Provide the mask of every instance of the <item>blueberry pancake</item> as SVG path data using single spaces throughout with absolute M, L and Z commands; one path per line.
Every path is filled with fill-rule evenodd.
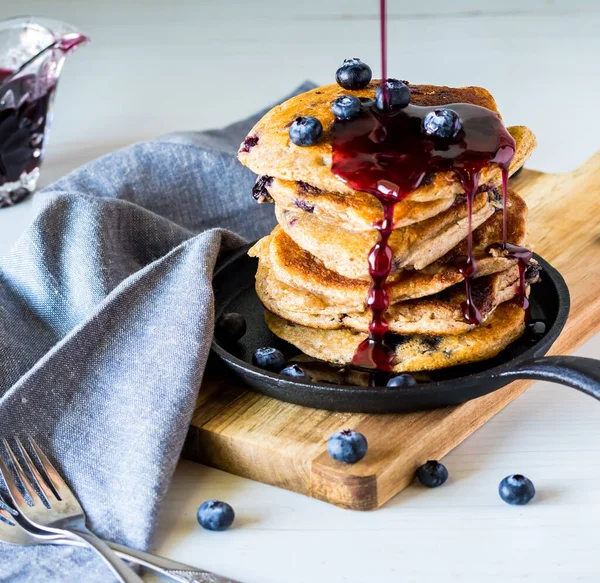
M 275 279 L 265 263 L 260 263 L 256 278 L 256 289 L 259 299 L 269 311 L 291 322 L 316 329 L 334 329 L 347 328 L 360 332 L 368 332 L 370 313 L 364 305 L 360 311 L 349 310 L 343 305 L 327 306 L 318 297 L 297 290 Z M 423 334 L 450 335 L 463 333 L 474 329 L 475 325 L 465 321 L 461 306 L 466 298 L 464 285 L 457 284 L 437 294 L 422 298 L 395 303 L 387 311 L 388 330 L 392 333 L 401 334 Z M 519 284 L 519 272 L 516 265 L 507 270 L 486 276 L 477 278 L 472 284 L 472 296 L 485 322 L 499 305 L 514 298 L 518 294 Z
M 365 280 L 346 278 L 335 271 L 326 268 L 321 261 L 299 246 L 278 225 L 271 234 L 257 242 L 249 252 L 251 256 L 259 258 L 259 263 L 266 262 L 274 278 L 298 290 L 318 297 L 324 306 L 342 305 L 347 311 L 363 311 L 370 283 Z M 388 293 L 391 303 L 432 295 L 464 280 L 455 263 L 456 258 L 467 254 L 466 242 L 464 240 L 442 257 L 422 270 L 406 270 L 394 281 L 388 284 Z M 502 213 L 496 202 L 494 214 L 473 232 L 474 255 L 477 261 L 477 278 L 505 270 L 516 264 L 515 260 L 505 258 L 496 251 L 487 249 L 502 238 Z M 514 191 L 509 191 L 508 218 L 508 237 L 517 245 L 525 244 L 527 208 L 524 201 Z
M 369 195 L 353 190 L 331 172 L 332 148 L 330 133 L 335 117 L 331 110 L 331 104 L 336 98 L 349 93 L 336 83 L 314 89 L 294 97 L 271 110 L 256 124 L 240 147 L 238 154 L 239 160 L 259 176 L 269 176 L 287 180 L 305 182 L 322 191 L 343 194 L 365 201 Z M 478 87 L 451 88 L 442 86 L 420 85 L 409 85 L 412 104 L 431 106 L 455 103 L 467 103 L 484 107 L 498 113 L 495 101 L 485 89 Z M 448 197 L 465 191 L 452 171 L 424 177 L 422 185 L 409 196 L 414 201 L 425 201 Z M 300 147 L 291 142 L 289 135 L 290 125 L 300 116 L 310 116 L 320 120 L 323 128 L 322 136 L 317 143 L 309 147 Z M 536 146 L 535 135 L 523 125 L 507 128 L 517 143 L 517 148 L 510 171 L 515 171 L 522 166 Z M 479 184 L 491 187 L 501 185 L 501 170 L 495 165 L 490 165 L 481 172 Z M 360 98 L 373 99 L 381 81 L 373 81 L 365 88 L 350 92 Z M 369 205 L 378 203 L 371 201 Z
M 525 312 L 517 300 L 501 303 L 486 322 L 470 331 L 462 334 L 441 336 L 433 335 L 390 335 L 390 344 L 394 347 L 393 372 L 410 372 L 440 369 L 486 359 L 492 358 L 523 334 L 525 327 Z M 351 364 L 356 348 L 367 338 L 367 334 L 356 332 L 348 328 L 336 329 L 319 329 L 298 325 L 281 318 L 268 311 L 265 314 L 266 323 L 274 334 L 292 344 L 311 357 L 341 365 Z
M 365 259 L 377 240 L 376 230 L 364 231 L 349 231 L 338 224 L 318 218 L 314 214 L 298 209 L 283 209 L 276 205 L 275 213 L 280 226 L 296 244 L 320 259 L 324 266 L 350 278 L 369 280 L 369 265 Z M 393 230 L 389 242 L 394 256 L 389 281 L 396 279 L 404 269 L 421 269 L 443 256 L 460 242 L 467 237 L 469 228 L 467 202 L 461 201 L 454 204 L 447 210 L 426 220 Z M 476 228 L 493 215 L 494 208 L 489 192 L 482 192 L 477 194 L 473 202 L 472 219 L 472 227 Z
M 253 196 L 259 202 L 274 202 L 281 207 L 298 209 L 313 213 L 318 217 L 335 221 L 346 229 L 362 231 L 373 229 L 373 224 L 381 218 L 381 205 L 374 197 L 366 193 L 355 191 L 351 193 L 321 190 L 308 182 L 300 180 L 288 180 L 272 176 L 264 175 L 259 177 L 253 190 Z M 452 188 L 444 192 L 438 192 L 437 196 L 423 200 L 418 196 L 411 195 L 397 204 L 394 210 L 394 227 L 400 228 L 432 217 L 450 208 L 457 198 L 465 200 L 461 189 Z M 535 145 L 535 138 L 527 127 L 509 128 L 516 141 L 516 151 L 509 169 L 509 175 L 517 171 L 531 154 Z M 481 182 L 480 191 L 491 190 L 499 186 L 500 176 L 493 173 L 493 179 L 486 183 Z

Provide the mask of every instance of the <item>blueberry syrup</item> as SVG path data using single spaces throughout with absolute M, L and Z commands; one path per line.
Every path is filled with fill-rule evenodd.
M 53 80 L 40 92 L 40 84 L 49 83 L 36 74 L 24 74 L 20 71 L 30 71 L 33 63 L 42 58 L 44 52 L 58 50 L 65 54 L 71 51 L 80 44 L 89 40 L 85 35 L 74 33 L 57 40 L 21 66 L 17 71 L 1 68 L 0 73 L 0 187 L 7 183 L 17 182 L 23 174 L 29 174 L 40 166 L 49 109 L 57 82 Z M 17 203 L 30 191 L 24 188 L 18 188 L 15 192 L 4 194 L 0 201 L 0 206 Z
M 505 242 L 501 244 L 492 244 L 487 250 L 497 249 L 503 257 L 517 261 L 519 272 L 519 284 L 518 297 L 521 305 L 526 311 L 529 316 L 529 301 L 526 294 L 526 274 L 532 255 L 532 251 L 524 247 Z
M 473 324 L 482 323 L 481 315 L 473 302 L 470 284 L 477 267 L 473 252 L 472 229 L 472 210 L 473 198 L 479 187 L 479 175 L 482 169 L 492 163 L 498 164 L 503 172 L 504 216 L 506 212 L 508 167 L 515 151 L 515 141 L 507 131 L 498 115 L 490 110 L 472 104 L 460 103 L 443 106 L 456 111 L 463 127 L 453 139 L 441 138 L 425 133 L 422 128 L 425 116 L 440 107 L 409 105 L 403 108 L 377 109 L 373 101 L 364 101 L 361 113 L 351 121 L 335 120 L 332 129 L 333 156 L 332 172 L 355 190 L 366 192 L 376 197 L 382 205 L 383 218 L 374 224 L 379 238 L 367 257 L 372 284 L 367 297 L 367 304 L 371 312 L 368 338 L 359 345 L 353 359 L 353 365 L 385 371 L 391 371 L 394 351 L 386 342 L 387 322 L 385 316 L 389 303 L 386 282 L 392 268 L 393 253 L 388 243 L 393 227 L 394 206 L 421 185 L 426 175 L 453 170 L 464 189 L 468 206 L 468 255 L 456 264 L 465 279 L 466 301 L 463 305 L 463 312 L 467 321 Z M 380 0 L 382 45 L 382 79 L 386 78 L 385 0 Z M 503 249 L 511 253 L 507 242 L 503 241 Z M 384 104 L 390 100 L 384 96 Z
M 1 70 L 0 75 L 0 148 L 0 186 L 8 182 L 16 182 L 23 173 L 29 173 L 39 166 L 45 132 L 48 107 L 54 91 L 54 86 L 41 96 L 32 100 L 28 96 L 36 81 L 36 77 L 32 74 L 10 79 L 5 83 L 6 79 L 12 75 L 13 71 Z
M 380 0 L 380 38 L 381 60 L 381 72 L 382 86 L 381 84 L 383 102 L 385 109 L 389 109 L 389 94 L 387 85 L 385 82 L 387 79 L 387 23 L 386 0 Z

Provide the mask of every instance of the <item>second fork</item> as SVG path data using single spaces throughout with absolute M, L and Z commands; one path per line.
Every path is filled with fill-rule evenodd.
M 23 517 L 35 528 L 47 532 L 60 534 L 83 541 L 96 551 L 104 560 L 116 576 L 124 583 L 144 583 L 142 579 L 117 556 L 106 543 L 97 537 L 87 528 L 85 514 L 81 506 L 67 485 L 32 438 L 28 438 L 46 474 L 49 484 L 37 469 L 20 440 L 16 438 L 16 442 L 22 457 L 36 485 L 43 494 L 44 499 L 39 495 L 24 471 L 18 459 L 6 439 L 2 440 L 22 486 L 34 504 L 30 506 L 17 485 L 2 458 L 0 456 L 0 473 L 4 479 L 14 506 Z M 49 507 L 44 504 L 44 500 Z

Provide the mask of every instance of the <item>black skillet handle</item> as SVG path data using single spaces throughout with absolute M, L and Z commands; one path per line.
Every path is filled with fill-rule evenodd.
M 579 390 L 595 398 L 600 400 L 600 360 L 590 358 L 570 356 L 549 356 L 530 359 L 519 364 L 514 368 L 498 375 L 504 378 L 545 380 L 565 385 Z

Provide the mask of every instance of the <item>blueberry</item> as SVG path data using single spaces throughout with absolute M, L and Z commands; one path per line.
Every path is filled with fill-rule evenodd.
M 308 379 L 308 375 L 301 367 L 296 364 L 291 365 L 286 367 L 281 370 L 279 374 L 286 376 L 291 377 L 295 379 Z
M 218 319 L 215 328 L 215 337 L 222 342 L 236 342 L 243 337 L 246 332 L 247 328 L 245 317 L 238 313 L 226 313 Z
M 216 500 L 208 500 L 199 507 L 197 514 L 197 518 L 200 525 L 205 529 L 215 531 L 223 531 L 230 527 L 234 521 L 235 515 L 233 508 L 228 504 L 224 502 Z
M 330 456 L 334 459 L 343 463 L 352 464 L 357 462 L 364 458 L 367 452 L 368 446 L 366 438 L 359 432 L 352 430 L 343 430 L 333 434 L 328 440 L 327 445 L 327 449 Z
M 387 106 L 394 108 L 400 108 L 405 107 L 409 104 L 411 96 L 410 91 L 407 85 L 401 81 L 396 79 L 387 79 L 386 84 L 388 101 Z M 378 109 L 383 110 L 387 109 L 386 105 L 384 102 L 383 88 L 381 84 L 376 93 L 376 104 Z
M 321 122 L 316 118 L 309 116 L 299 117 L 291 124 L 289 130 L 289 136 L 291 141 L 298 146 L 309 146 L 314 145 L 318 141 L 322 134 L 323 128 Z
M 522 475 L 515 474 L 506 477 L 499 483 L 499 494 L 503 501 L 512 505 L 524 505 L 531 501 L 535 495 L 535 488 L 531 480 Z
M 437 461 L 433 460 L 428 461 L 417 469 L 416 476 L 419 482 L 424 486 L 430 488 L 434 488 L 440 486 L 446 482 L 448 478 L 448 472 L 445 466 Z
M 423 129 L 427 134 L 441 138 L 453 138 L 460 132 L 462 125 L 459 117 L 457 113 L 450 109 L 439 109 L 428 113 L 424 119 L 423 124 Z
M 417 383 L 416 379 L 412 375 L 408 374 L 400 374 L 389 379 L 386 385 L 388 387 L 407 387 L 416 385 Z
M 264 347 L 256 350 L 253 357 L 253 364 L 271 372 L 279 373 L 285 365 L 285 359 L 282 353 L 277 349 L 270 347 Z
M 544 321 L 538 320 L 531 320 L 527 325 L 527 333 L 528 337 L 531 342 L 536 342 L 540 340 L 544 336 L 546 332 L 546 325 Z
M 339 85 L 345 89 L 354 90 L 365 88 L 371 80 L 372 76 L 372 72 L 369 66 L 362 62 L 357 58 L 352 58 L 350 59 L 345 59 L 341 67 L 336 72 L 336 80 Z
M 350 95 L 343 95 L 334 100 L 331 107 L 332 113 L 338 118 L 344 120 L 348 120 L 356 116 L 360 112 L 362 105 L 361 101 L 357 97 Z

